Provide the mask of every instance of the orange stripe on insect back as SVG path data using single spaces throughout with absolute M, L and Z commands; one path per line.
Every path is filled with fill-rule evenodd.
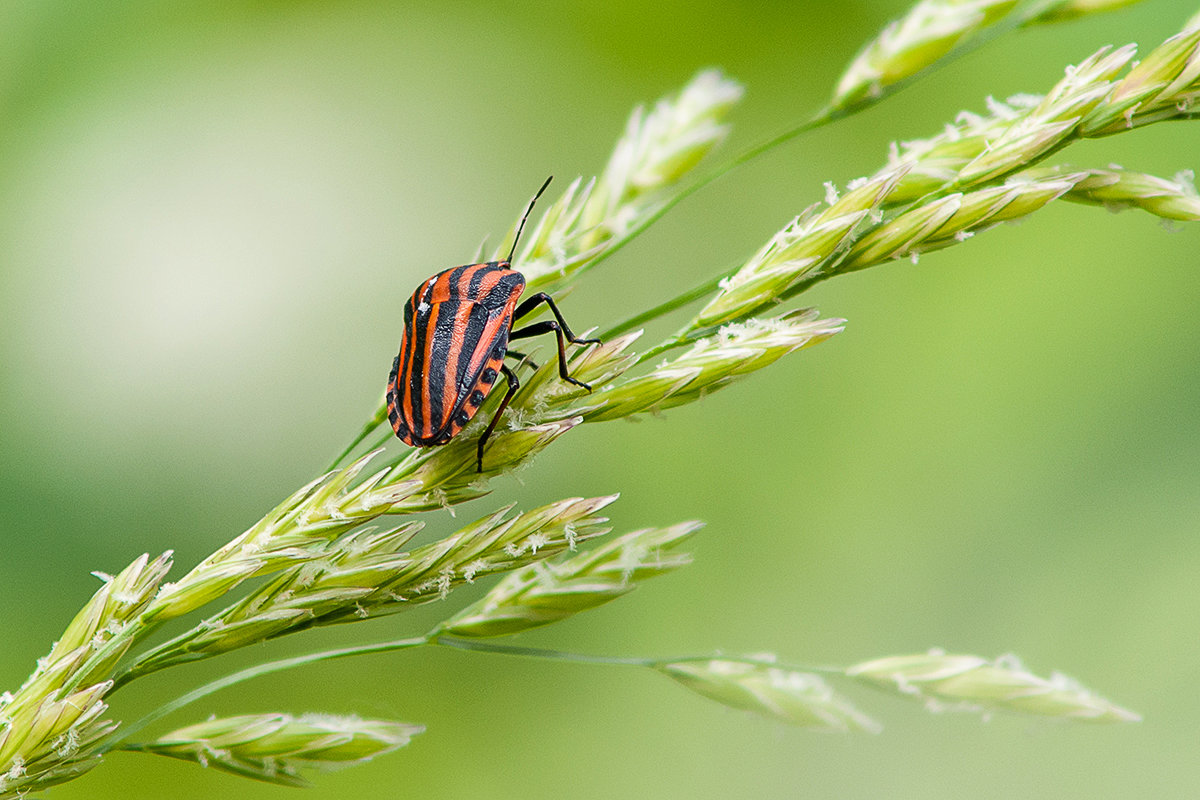
M 505 329 L 510 323 L 509 316 L 491 316 L 486 323 L 480 339 L 482 343 L 494 341 L 501 330 Z M 480 346 L 473 355 L 467 371 L 471 374 L 477 374 L 484 362 L 492 360 L 490 357 L 492 348 L 488 346 Z
M 486 296 L 495 286 L 500 280 L 504 273 L 499 270 L 492 270 L 481 279 L 477 293 L 477 296 L 481 298 Z
M 457 268 L 442 272 L 434 278 L 431 292 L 428 300 L 432 305 L 450 300 L 454 286 L 451 280 L 453 273 Z
M 417 433 L 412 428 L 412 422 L 414 417 L 412 375 L 416 349 L 415 344 L 415 327 L 417 310 L 422 302 L 422 297 L 430 287 L 433 277 L 425 281 L 418 287 L 409 300 L 409 305 L 412 310 L 413 316 L 402 337 L 402 352 L 407 351 L 401 361 L 401 368 L 397 377 L 397 391 L 403 398 L 401 415 L 413 434 Z
M 427 437 L 431 435 L 430 424 L 430 400 L 428 390 L 428 382 L 429 366 L 433 341 L 432 329 L 421 332 L 425 339 L 422 374 L 413 376 L 417 346 L 416 327 L 421 324 L 419 320 L 421 306 L 429 306 L 431 297 L 436 288 L 437 280 L 436 276 L 425 281 L 415 295 L 413 326 L 414 335 L 413 352 L 410 362 L 408 391 L 410 404 L 421 403 L 423 424 L 420 431 L 413 429 L 413 436 Z M 436 308 L 430 310 L 427 325 L 432 328 L 436 315 Z
M 432 411 L 429 379 L 433 366 L 431 362 L 439 306 L 434 306 L 431 310 L 425 340 L 425 351 L 423 360 L 424 368 L 421 380 L 422 432 L 422 437 L 427 438 L 432 436 L 435 429 L 432 424 L 431 415 Z
M 413 401 L 412 392 L 407 388 L 411 386 L 411 352 L 409 352 L 409 360 L 397 377 L 397 392 L 399 397 L 403 398 L 400 415 L 411 430 L 413 417 Z M 410 343 L 409 350 L 413 349 Z
M 397 391 L 402 391 L 408 400 L 412 399 L 412 391 L 407 391 L 412 387 L 413 363 L 413 358 L 416 352 L 415 342 L 416 336 L 416 309 L 421 307 L 421 296 L 423 295 L 434 278 L 429 278 L 420 285 L 408 300 L 408 307 L 413 309 L 413 317 L 409 319 L 401 338 L 401 365 L 400 374 L 396 377 Z M 405 403 L 409 420 L 413 420 L 413 407 L 412 402 Z
M 413 361 L 415 353 L 415 331 L 410 327 L 406 327 L 402 339 L 402 351 L 404 355 L 401 362 L 401 367 L 397 375 L 396 388 L 398 396 L 402 398 L 401 416 L 411 430 L 414 414 L 413 407 L 412 376 Z M 414 300 L 418 297 L 414 294 Z M 415 301 L 412 307 L 416 307 Z
M 402 332 L 395 377 L 393 383 L 389 388 L 396 399 L 396 404 L 398 408 L 400 404 L 398 397 L 402 392 L 403 381 L 408 369 L 408 361 L 410 356 L 411 344 L 411 337 L 406 327 Z
M 455 292 L 461 300 L 467 298 L 472 278 L 481 270 L 485 268 L 486 264 L 476 264 L 468 267 L 462 274 L 455 287 Z
M 459 302 L 457 308 L 451 335 L 451 341 L 445 369 L 443 384 L 442 411 L 445 418 L 450 418 L 457 401 L 459 388 L 457 384 L 458 365 L 464 349 L 464 335 L 467 328 L 467 324 L 473 304 L 469 302 Z
M 410 299 L 411 306 L 415 309 L 420 305 L 426 292 L 430 290 L 431 286 L 435 279 L 430 277 L 419 286 Z

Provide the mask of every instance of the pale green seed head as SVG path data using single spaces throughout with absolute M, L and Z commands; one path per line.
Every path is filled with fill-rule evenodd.
M 917 73 L 939 60 L 972 33 L 1010 11 L 1016 4 L 1016 0 L 920 0 L 902 17 L 890 24 L 856 56 L 837 83 L 831 102 L 833 108 L 847 108 L 880 96 L 885 88 Z
M 1043 678 L 1027 671 L 1015 657 L 1008 656 L 992 661 L 969 655 L 953 655 L 936 650 L 921 655 L 888 657 L 858 664 L 846 670 L 846 674 L 881 687 L 927 700 L 933 710 L 952 709 L 977 710 L 1000 709 L 1034 715 L 1097 722 L 1121 722 L 1140 721 L 1140 716 L 1092 693 L 1073 680 L 1059 673 Z
M 70 677 L 77 681 L 86 681 L 89 676 L 97 674 L 108 676 L 107 668 L 124 654 L 124 647 L 112 647 L 100 661 L 90 660 L 87 675 L 74 675 L 75 670 L 80 667 L 115 638 L 122 637 L 126 630 L 150 603 L 172 564 L 169 551 L 151 561 L 147 555 L 142 555 L 115 577 L 96 573 L 105 583 L 76 616 L 46 659 L 47 664 L 64 659 L 69 668 L 59 671 L 63 681 Z
M 562 197 L 551 206 L 542 220 L 528 232 L 515 263 L 531 287 L 542 290 L 573 275 L 632 229 L 643 223 L 711 150 L 723 140 L 729 130 L 724 120 L 743 95 L 742 87 L 715 69 L 701 71 L 678 93 L 659 100 L 650 110 L 635 108 L 601 176 L 585 183 L 580 178 L 571 183 Z M 507 256 L 516 224 L 496 252 L 496 257 Z
M 1081 120 L 1107 99 L 1112 89 L 1112 80 L 1129 62 L 1137 52 L 1132 45 L 1110 51 L 1105 47 L 1078 65 L 1067 69 L 1066 74 L 1042 99 L 1040 103 L 1021 116 L 988 143 L 987 149 L 962 168 L 955 183 L 959 186 L 969 186 L 1004 176 L 1038 160 L 1072 135 Z
M 942 228 L 959 210 L 962 204 L 962 193 L 957 193 L 931 202 L 903 214 L 865 235 L 854 244 L 849 253 L 838 267 L 839 271 L 853 271 L 912 254 L 920 244 Z
M 869 103 L 882 96 L 887 88 L 920 72 L 940 60 L 981 31 L 1020 7 L 1015 0 L 920 0 L 902 17 L 891 23 L 856 56 L 839 80 L 830 104 L 834 109 L 845 109 Z M 1132 5 L 1140 0 L 1061 0 L 1031 5 L 1021 24 L 1053 23 Z
M 989 97 L 987 114 L 961 111 L 954 123 L 946 125 L 940 134 L 926 139 L 908 140 L 893 145 L 885 172 L 905 170 L 898 183 L 888 195 L 888 204 L 896 206 L 915 201 L 934 191 L 958 183 L 964 167 L 987 150 L 991 143 L 1042 101 L 1041 95 L 1016 95 L 1003 102 Z
M 541 562 L 509 575 L 483 598 L 442 625 L 441 632 L 460 637 L 487 637 L 513 634 L 531 628 L 553 623 L 611 601 L 632 591 L 641 581 L 670 572 L 691 562 L 688 555 L 674 551 L 676 547 L 700 529 L 700 523 L 685 523 L 664 529 L 647 529 L 627 534 L 590 551 L 560 560 Z
M 1200 26 L 1190 26 L 1182 32 L 1172 37 L 1152 51 L 1117 84 L 1107 101 L 1090 113 L 1080 126 L 1081 135 L 1096 136 L 1109 134 L 1132 128 L 1144 121 L 1155 121 L 1186 113 L 1200 96 Z
M 1112 94 L 1112 102 L 1117 103 L 1132 97 L 1141 98 L 1146 104 L 1157 105 L 1175 100 L 1172 87 L 1193 83 L 1200 66 L 1197 62 L 1197 48 L 1200 44 L 1200 27 L 1184 31 L 1168 39 L 1132 68 L 1127 76 L 1118 83 Z
M 844 196 L 826 204 L 822 211 L 815 205 L 781 230 L 732 276 L 722 281 L 720 290 L 687 326 L 690 333 L 740 319 L 774 301 L 803 277 L 838 255 L 850 241 L 861 223 L 877 211 L 887 200 L 908 169 L 904 165 L 882 171 L 874 177 L 856 182 Z
M 1167 220 L 1188 221 L 1200 221 L 1200 196 L 1197 192 L 1192 173 L 1185 171 L 1178 174 L 1171 180 L 1135 171 L 1122 169 L 1088 170 L 1086 178 L 1078 183 L 1064 198 L 1072 201 L 1102 206 L 1113 211 L 1137 208 Z
M 552 354 L 537 371 L 522 380 L 522 387 L 513 401 L 513 407 L 540 421 L 560 419 L 565 415 L 574 416 L 591 406 L 591 397 L 584 389 L 561 380 L 556 360 Z M 631 348 L 643 336 L 643 331 L 637 330 L 607 340 L 599 344 L 572 348 L 568 355 L 568 373 L 574 378 L 595 387 L 603 386 L 615 380 L 637 364 L 637 355 Z
M 1049 23 L 1067 21 L 1092 14 L 1118 10 L 1143 1 L 1141 0 L 1063 0 L 1038 16 L 1034 21 L 1040 23 Z
M 495 573 L 512 571 L 559 555 L 609 530 L 599 512 L 616 499 L 616 495 L 593 498 L 569 498 L 511 517 L 511 505 L 490 514 L 437 541 L 401 553 L 401 549 L 419 526 L 369 537 L 353 534 L 331 544 L 324 557 L 289 570 L 190 630 L 139 657 L 129 669 L 135 675 L 145 674 L 179 663 L 201 659 L 316 626 L 340 623 L 400 612 L 424 603 L 444 599 L 455 587 Z
M 960 170 L 955 186 L 971 186 L 999 178 L 1038 160 L 1072 135 L 1081 120 L 1110 95 L 1111 81 L 1134 56 L 1135 50 L 1132 46 L 1110 51 L 1104 48 L 1077 66 L 1068 68 L 1066 76 L 1051 89 L 1039 103 L 988 142 L 988 147 Z
M 765 319 L 753 318 L 745 322 L 723 326 L 717 333 L 697 340 L 691 348 L 645 375 L 628 379 L 596 391 L 588 398 L 591 409 L 582 413 L 588 421 L 611 420 L 664 409 L 691 402 L 775 361 L 788 353 L 826 340 L 842 330 L 844 320 L 820 318 L 814 309 L 805 309 L 778 317 Z
M 185 615 L 225 596 L 244 581 L 258 573 L 262 567 L 262 562 L 257 559 L 242 558 L 236 561 L 212 565 L 202 570 L 196 569 L 179 581 L 165 584 L 147 611 L 146 619 L 159 622 Z
M 955 244 L 1001 222 L 1015 220 L 1031 214 L 1070 191 L 1076 183 L 1085 177 L 1085 173 L 1077 172 L 1037 178 L 1020 173 L 1013 176 L 1001 186 L 969 192 L 962 195 L 960 207 L 940 228 L 923 241 L 913 245 L 911 252 L 916 253 L 928 252 Z
M 63 749 L 67 737 L 73 742 L 92 741 L 98 737 L 101 728 L 108 729 L 111 725 L 98 719 L 108 708 L 102 699 L 113 686 L 107 681 L 64 695 L 56 689 L 42 696 L 35 702 L 16 707 L 10 705 L 3 710 L 9 723 L 0 734 L 0 775 L 9 772 L 15 763 L 22 763 L 29 771 L 38 760 L 52 756 L 56 750 Z M 73 743 L 70 750 L 78 749 Z
M 495 430 L 484 451 L 482 475 L 477 472 L 477 439 L 488 421 L 476 418 L 466 430 L 446 445 L 414 454 L 401 461 L 393 471 L 392 479 L 401 476 L 417 482 L 415 490 L 389 507 L 393 513 L 405 512 L 410 513 L 445 508 L 489 493 L 487 479 L 519 469 L 544 448 L 581 422 L 578 417 L 563 419 L 522 427 L 511 409 Z
M 740 661 L 715 659 L 706 661 L 689 661 L 660 664 L 656 669 L 691 690 L 727 706 L 798 726 L 838 732 L 861 731 L 876 733 L 882 729 L 879 724 L 859 711 L 844 698 L 836 694 L 819 675 Z
M 326 715 L 257 714 L 217 718 L 173 731 L 153 741 L 136 746 L 137 750 L 194 762 L 200 765 L 268 782 L 291 786 L 308 786 L 300 771 L 307 768 L 330 769 L 365 762 L 408 745 L 412 737 L 424 731 L 423 726 L 390 721 Z
M 951 195 L 900 215 L 859 240 L 838 269 L 846 271 L 862 269 L 890 259 L 916 255 L 954 245 L 1001 222 L 1015 220 L 1033 213 L 1068 192 L 1085 177 L 1086 173 L 1039 172 L 1035 174 L 1018 173 L 1000 186 Z
M 348 466 L 317 479 L 295 493 L 247 531 L 216 552 L 176 582 L 164 585 L 156 598 L 145 610 L 144 618 L 160 622 L 189 613 L 223 596 L 246 580 L 279 571 L 319 554 L 330 541 L 389 510 L 423 488 L 418 481 L 394 477 L 391 470 L 383 470 L 355 484 L 368 464 L 381 451 L 374 451 L 363 456 Z

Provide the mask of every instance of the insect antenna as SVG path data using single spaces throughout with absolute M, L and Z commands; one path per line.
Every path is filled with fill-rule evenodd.
M 511 264 L 521 233 L 531 211 L 537 201 L 553 179 L 553 176 L 549 176 L 531 200 L 529 205 L 519 224 L 509 256 L 505 262 Z

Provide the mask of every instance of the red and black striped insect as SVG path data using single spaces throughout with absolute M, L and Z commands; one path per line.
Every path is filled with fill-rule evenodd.
M 422 283 L 404 305 L 404 326 L 399 351 L 389 375 L 386 397 L 388 418 L 397 437 L 411 446 L 424 447 L 447 444 L 474 417 L 501 373 L 505 376 L 509 388 L 479 441 L 477 449 L 477 471 L 482 472 L 483 448 L 520 384 L 515 374 L 503 363 L 506 357 L 525 358 L 522 354 L 507 349 L 509 341 L 553 332 L 557 339 L 560 378 L 590 391 L 592 387 L 568 375 L 564 343 L 589 344 L 600 340 L 575 337 L 550 295 L 538 293 L 517 304 L 526 284 L 524 276 L 510 266 L 523 227 L 536 201 L 551 182 L 549 177 L 532 199 L 518 227 L 509 256 L 505 260 L 459 266 L 440 272 Z M 519 330 L 513 330 L 514 323 L 545 303 L 555 319 L 532 323 Z

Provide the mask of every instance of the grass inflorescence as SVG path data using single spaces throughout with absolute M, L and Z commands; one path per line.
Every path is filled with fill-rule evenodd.
M 423 512 L 450 508 L 492 492 L 494 478 L 512 473 L 579 425 L 660 412 L 695 401 L 784 357 L 835 337 L 845 322 L 802 307 L 779 307 L 822 279 L 961 244 L 1001 223 L 1024 218 L 1061 199 L 1119 210 L 1133 207 L 1174 222 L 1200 220 L 1200 204 L 1189 172 L 1165 178 L 1122 167 L 1049 162 L 1078 141 L 1127 133 L 1160 121 L 1193 119 L 1200 86 L 1200 18 L 1137 61 L 1134 46 L 1100 48 L 1043 93 L 990 102 L 983 112 L 964 112 L 932 136 L 895 145 L 878 171 L 818 198 L 735 268 L 610 328 L 601 344 L 575 349 L 568 364 L 572 376 L 594 387 L 591 392 L 559 380 L 555 363 L 546 363 L 526 378 L 488 446 L 483 472 L 476 469 L 475 443 L 500 394 L 448 446 L 418 451 L 374 450 L 342 463 L 386 422 L 380 407 L 329 471 L 293 493 L 249 529 L 172 581 L 172 555 L 144 556 L 109 576 L 20 688 L 0 695 L 0 798 L 13 798 L 80 776 L 115 751 L 163 755 L 282 785 L 301 785 L 301 769 L 359 763 L 402 747 L 423 727 L 399 721 L 270 713 L 218 717 L 138 740 L 159 719 L 230 685 L 322 661 L 430 646 L 651 670 L 711 700 L 775 720 L 816 729 L 877 732 L 881 726 L 840 694 L 839 685 L 863 684 L 922 700 L 933 709 L 962 708 L 1097 722 L 1126 722 L 1139 717 L 1057 673 L 1041 678 L 1009 656 L 994 660 L 941 652 L 885 657 L 845 667 L 788 665 L 771 656 L 606 657 L 510 646 L 495 639 L 557 622 L 626 596 L 644 581 L 685 568 L 699 523 L 687 522 L 614 535 L 605 516 L 617 496 L 565 499 L 522 512 L 507 504 L 441 538 L 414 547 Z M 742 97 L 742 86 L 717 70 L 705 70 L 679 91 L 633 113 L 602 172 L 572 181 L 532 224 L 513 259 L 536 291 L 564 289 L 610 257 L 690 193 L 796 136 L 869 107 L 963 52 L 1027 25 L 1047 24 L 1127 4 L 1132 0 L 967 1 L 923 0 L 864 46 L 835 87 L 830 104 L 809 120 L 705 173 L 702 168 L 730 130 L 729 116 Z M 426 603 L 454 600 L 456 588 L 503 575 L 478 601 L 448 611 L 433 629 L 410 638 L 263 662 L 181 695 L 139 721 L 121 720 L 109 706 L 111 695 L 147 675 L 318 627 L 393 615 Z M 647 343 L 639 325 L 699 303 L 675 334 Z M 154 638 L 164 622 L 202 617 L 167 640 Z M 511 248 L 516 224 L 495 252 Z

